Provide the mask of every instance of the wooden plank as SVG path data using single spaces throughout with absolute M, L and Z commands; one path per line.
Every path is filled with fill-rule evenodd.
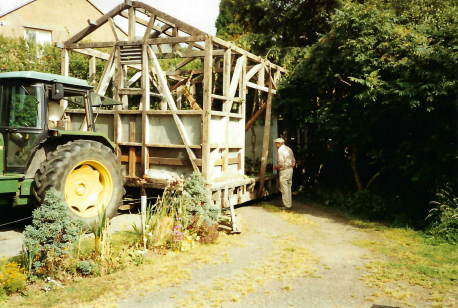
M 189 146 L 178 144 L 146 144 L 147 147 L 156 148 L 172 148 L 181 149 L 185 149 L 188 147 L 194 149 L 199 149 L 202 147 L 199 145 L 187 145 Z M 141 144 L 140 145 L 141 147 Z
M 190 166 L 191 164 L 189 159 L 168 158 L 159 157 L 151 157 L 149 158 L 150 164 L 157 165 L 163 165 L 182 166 Z M 202 160 L 200 159 L 196 159 L 195 161 L 198 166 L 201 166 L 202 162 Z
M 96 90 L 96 93 L 103 96 L 108 88 L 109 82 L 111 79 L 114 73 L 114 69 L 115 65 L 114 66 L 114 61 L 116 50 L 114 47 L 113 49 L 106 64 L 102 73 L 101 79 Z
M 179 44 L 175 43 L 176 44 L 172 44 L 172 51 L 173 53 L 177 53 L 179 50 Z M 172 36 L 174 37 L 178 37 L 178 28 L 176 27 L 175 26 L 172 30 Z
M 74 52 L 87 55 L 93 57 L 100 58 L 98 59 L 108 60 L 110 56 L 110 54 L 98 51 L 93 49 L 88 48 L 86 49 L 70 49 Z
M 265 175 L 266 171 L 268 157 L 269 149 L 270 132 L 271 112 L 272 99 L 273 95 L 272 91 L 272 83 L 270 80 L 270 73 L 269 76 L 269 88 L 267 101 L 265 122 L 264 131 L 261 162 L 260 177 L 260 186 L 258 192 L 258 196 L 261 197 L 263 196 L 264 192 Z
M 140 71 L 136 73 L 132 76 L 132 78 L 128 80 L 127 85 L 129 87 L 137 81 L 142 75 L 142 71 Z
M 142 44 L 142 76 L 141 85 L 143 90 L 141 103 L 142 115 L 142 153 L 141 151 L 142 159 L 142 163 L 141 167 L 142 169 L 143 175 L 148 175 L 150 162 L 149 153 L 150 153 L 149 149 L 146 145 L 149 140 L 149 118 L 146 112 L 150 110 L 150 82 L 149 65 L 148 48 L 149 48 L 147 44 Z
M 81 40 L 86 37 L 97 29 L 103 25 L 111 18 L 115 16 L 121 12 L 125 9 L 129 7 L 129 6 L 123 3 L 122 3 L 98 19 L 96 20 L 97 26 L 92 26 L 90 25 L 85 28 L 73 36 L 68 40 L 67 39 L 66 43 L 75 43 Z
M 95 57 L 91 57 L 89 61 L 89 83 L 91 86 L 95 86 L 96 82 L 96 59 Z
M 119 41 L 120 40 L 119 37 L 115 24 L 112 17 L 111 16 L 108 20 L 110 25 L 111 31 L 112 29 L 113 36 L 115 40 L 115 41 Z
M 135 138 L 136 132 L 136 116 L 132 116 L 130 117 L 129 126 L 129 142 L 136 142 Z
M 176 106 L 166 80 L 157 58 L 149 45 L 147 48 L 150 60 L 151 60 L 157 76 L 160 85 L 160 89 L 166 100 L 169 106 L 181 137 L 183 141 L 192 164 L 195 171 L 200 172 L 198 167 L 195 162 L 196 157 L 194 153 L 189 146 L 190 145 L 190 141 L 183 124 L 178 115 Z
M 241 101 L 241 105 L 239 107 L 239 115 L 243 116 L 239 121 L 238 125 L 239 129 L 239 133 L 243 136 L 242 147 L 238 152 L 238 174 L 243 177 L 245 173 L 245 143 L 246 134 L 244 132 L 244 128 L 246 120 L 246 98 L 247 90 L 245 85 L 247 78 L 247 64 L 248 60 L 246 56 L 243 63 L 242 71 L 242 75 L 240 79 L 239 90 L 239 97 Z
M 208 35 L 205 40 L 204 74 L 203 85 L 203 102 L 202 125 L 202 134 L 201 138 L 202 142 L 202 158 L 203 162 L 202 167 L 202 174 L 205 181 L 209 184 L 211 177 L 211 160 L 210 162 L 211 156 L 209 142 L 209 132 L 211 120 L 211 99 L 212 89 L 213 49 L 212 38 Z
M 196 116 L 200 116 L 202 115 L 202 111 L 196 110 L 178 110 L 177 109 L 176 114 L 183 115 Z M 159 110 L 151 110 L 146 113 L 149 115 L 159 115 L 157 116 L 164 115 L 173 115 L 173 112 L 170 110 L 165 111 Z
M 128 171 L 128 175 L 131 176 L 136 176 L 135 172 L 136 164 L 136 158 L 135 147 L 130 147 L 129 150 L 129 156 Z
M 61 75 L 64 76 L 69 76 L 69 57 L 68 50 L 64 48 L 61 52 Z
M 269 91 L 274 94 L 276 94 L 276 90 L 275 90 L 270 87 L 270 88 L 263 86 L 258 85 L 251 82 L 247 82 L 247 87 L 248 87 L 259 90 L 266 92 L 270 92 Z
M 227 99 L 223 103 L 223 107 L 222 112 L 226 118 L 226 130 L 229 126 L 230 119 L 228 115 L 230 114 L 229 106 L 231 105 L 230 98 L 229 99 L 230 93 L 230 88 L 232 65 L 232 51 L 229 47 L 225 52 L 223 58 L 223 97 Z M 228 159 L 229 147 L 225 146 L 222 152 L 222 170 L 223 178 L 227 178 L 228 163 Z M 229 137 L 228 131 L 226 131 L 224 142 L 227 145 L 229 141 L 228 139 Z
M 157 19 L 174 27 L 178 27 L 183 31 L 187 33 L 189 33 L 193 35 L 205 35 L 205 33 L 196 28 L 193 27 L 156 9 L 144 3 L 136 1 L 137 2 L 133 2 L 133 7 L 143 9 L 151 14 L 157 15 Z
M 186 99 L 190 102 L 191 106 L 194 109 L 192 110 L 197 110 L 201 111 L 202 109 L 198 104 L 193 97 L 188 91 L 185 87 L 180 87 L 181 92 L 185 95 Z
M 256 111 L 256 112 L 250 119 L 246 124 L 245 127 L 245 132 L 247 132 L 254 123 L 259 117 L 266 109 L 267 105 L 267 103 L 264 103 L 261 107 L 261 108 Z
M 240 54 L 244 54 L 248 57 L 247 58 L 255 62 L 260 63 L 263 61 L 266 61 L 262 58 L 246 51 L 243 49 L 221 39 L 216 37 L 212 37 L 213 41 L 213 43 L 219 46 L 227 48 L 231 48 L 234 51 Z M 282 72 L 286 73 L 287 71 L 282 67 L 274 64 L 267 61 L 272 68 L 273 68 Z
M 146 41 L 148 39 L 151 32 L 154 26 L 155 20 L 156 22 L 156 15 L 152 15 L 147 25 L 143 39 Z
M 262 64 L 258 64 L 256 65 L 252 68 L 251 69 L 246 75 L 246 80 L 247 82 L 261 69 L 263 65 Z
M 117 90 L 120 95 L 141 95 L 143 94 L 143 90 L 140 88 L 121 88 Z
M 177 70 L 181 68 L 187 64 L 195 60 L 192 58 L 188 58 L 184 60 L 179 63 L 175 66 L 175 70 Z
M 131 41 L 135 40 L 136 36 L 136 22 L 135 9 L 134 7 L 130 7 L 128 11 L 128 37 L 129 41 Z
M 121 67 L 116 64 L 120 60 L 118 60 L 120 55 L 119 48 L 113 48 L 111 56 L 111 59 L 108 60 L 103 72 L 102 77 L 97 90 L 97 94 L 104 95 L 108 87 L 111 77 L 111 73 L 120 69 Z M 122 130 L 121 119 L 119 113 L 120 106 L 114 106 L 114 140 L 115 144 L 119 144 L 121 138 Z M 116 90 L 118 86 L 118 78 L 112 81 L 116 85 L 113 93 L 113 99 L 120 101 L 120 97 Z M 127 172 L 130 172 L 130 168 L 128 168 Z M 120 154 L 119 146 L 118 151 Z

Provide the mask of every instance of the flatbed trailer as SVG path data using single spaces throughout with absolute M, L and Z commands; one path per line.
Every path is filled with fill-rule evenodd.
M 97 20 L 88 20 L 88 26 L 65 42 L 56 45 L 62 49 L 62 76 L 69 76 L 69 51 L 88 55 L 90 84 L 96 86 L 95 93 L 105 95 L 112 89 L 112 99 L 123 103 L 108 110 L 94 109 L 92 113 L 96 124 L 97 132 L 105 135 L 116 144 L 115 152 L 126 173 L 126 187 L 164 188 L 168 180 L 176 176 L 188 176 L 194 171 L 201 173 L 215 203 L 226 207 L 230 199 L 234 205 L 278 192 L 277 174 L 266 175 L 268 160 L 273 161 L 276 154 L 272 140 L 277 137 L 277 122 L 271 111 L 272 99 L 276 92 L 277 85 L 285 69 L 219 38 L 207 34 L 142 2 L 136 1 L 125 1 Z M 89 113 L 81 109 L 73 109 L 65 107 L 64 126 L 65 130 L 92 130 L 87 126 Z M 245 171 L 246 144 L 262 149 L 254 159 L 259 159 L 261 163 L 257 175 L 249 178 Z M 108 23 L 113 31 L 113 38 L 103 42 L 81 42 L 85 37 Z M 128 41 L 122 41 L 113 22 L 119 17 L 126 18 L 128 25 Z M 256 121 L 264 119 L 262 137 L 252 144 L 252 127 Z M 104 60 L 104 68 L 100 78 L 96 78 L 96 59 Z M 163 62 L 168 59 L 175 59 L 177 63 L 167 69 L 162 68 Z

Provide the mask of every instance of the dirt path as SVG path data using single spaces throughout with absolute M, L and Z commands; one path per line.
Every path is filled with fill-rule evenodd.
M 371 257 L 371 251 L 352 245 L 353 241 L 371 238 L 376 235 L 371 231 L 363 230 L 350 225 L 346 221 L 331 213 L 297 202 L 292 212 L 278 211 L 279 199 L 254 206 L 241 207 L 235 211 L 243 217 L 243 233 L 239 236 L 239 246 L 226 249 L 224 253 L 225 262 L 192 268 L 192 278 L 180 286 L 168 287 L 156 292 L 125 298 L 117 302 L 117 307 L 131 308 L 136 307 L 269 307 L 401 307 L 402 305 L 388 298 L 370 297 L 376 290 L 367 287 L 360 279 L 365 273 L 364 265 Z

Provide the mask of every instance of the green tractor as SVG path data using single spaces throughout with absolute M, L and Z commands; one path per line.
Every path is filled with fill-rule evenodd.
M 10 72 L 0 74 L 0 206 L 17 206 L 42 202 L 47 191 L 52 187 L 63 194 L 71 216 L 89 223 L 93 222 L 105 207 L 109 218 L 115 216 L 125 194 L 123 170 L 115 154 L 115 145 L 104 135 L 96 131 L 93 108 L 119 104 L 112 100 L 92 93 L 93 87 L 83 80 L 58 75 L 34 72 Z M 66 130 L 64 110 L 70 104 L 81 108 L 85 115 L 85 120 L 79 131 Z

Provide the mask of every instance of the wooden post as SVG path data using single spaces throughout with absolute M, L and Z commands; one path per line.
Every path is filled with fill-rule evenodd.
M 240 79 L 239 91 L 240 103 L 239 114 L 243 115 L 239 122 L 239 132 L 243 137 L 242 143 L 242 147 L 238 153 L 239 162 L 238 167 L 238 174 L 242 177 L 245 173 L 245 138 L 246 136 L 244 128 L 245 128 L 246 116 L 246 86 L 247 60 L 247 56 L 245 56 L 245 60 L 243 63 L 241 81 Z
M 142 44 L 142 75 L 141 84 L 143 92 L 142 95 L 142 149 L 141 166 L 143 175 L 148 175 L 149 167 L 149 149 L 145 146 L 149 141 L 149 119 L 147 113 L 148 110 L 150 110 L 150 76 L 149 71 L 148 44 Z
M 129 16 L 128 33 L 128 37 L 129 41 L 131 41 L 135 40 L 136 32 L 136 22 L 135 9 L 134 7 L 130 7 L 129 10 Z
M 68 49 L 63 48 L 61 54 L 61 75 L 64 76 L 69 76 L 69 58 Z M 66 100 L 61 100 L 60 105 L 60 107 L 64 110 L 66 109 L 68 105 L 68 101 Z M 69 119 L 71 118 L 69 117 L 68 117 Z
M 266 112 L 264 132 L 261 163 L 260 178 L 260 185 L 258 193 L 258 196 L 262 198 L 264 191 L 265 176 L 268 157 L 269 149 L 270 134 L 271 112 L 271 106 L 273 93 L 272 92 L 272 82 L 270 79 L 270 73 L 268 76 L 269 80 L 267 104 L 266 108 Z
M 89 74 L 90 84 L 91 86 L 95 86 L 96 82 L 96 59 L 94 56 L 90 58 L 89 65 Z
M 116 45 L 113 49 L 114 55 L 112 66 L 115 72 L 113 80 L 114 89 L 113 90 L 113 96 L 114 100 L 121 101 L 119 92 L 121 75 L 122 75 L 122 69 L 120 57 L 120 47 Z M 121 123 L 121 119 L 119 114 L 119 110 L 120 106 L 114 106 L 114 141 L 117 145 L 121 140 L 122 130 Z M 108 87 L 109 79 L 106 86 Z M 110 72 L 112 69 L 110 67 Z M 120 156 L 118 154 L 118 159 Z M 122 105 L 121 108 L 122 110 Z
M 68 49 L 64 48 L 61 53 L 61 75 L 64 76 L 69 76 L 69 58 Z
M 229 116 L 230 110 L 227 109 L 231 108 L 228 106 L 231 105 L 229 100 L 225 100 L 223 104 L 223 110 L 226 114 L 225 118 L 226 124 L 226 132 L 225 137 L 223 141 L 224 142 L 224 146 L 222 154 L 222 162 L 223 160 L 222 169 L 222 174 L 223 178 L 227 178 L 228 166 L 229 144 L 229 134 L 228 130 L 230 118 Z M 224 52 L 223 65 L 223 96 L 228 97 L 230 92 L 231 71 L 231 67 L 232 63 L 231 60 L 232 54 L 230 47 Z
M 203 87 L 203 101 L 202 124 L 202 173 L 203 177 L 207 184 L 210 182 L 211 176 L 210 172 L 211 168 L 210 162 L 211 162 L 209 138 L 209 132 L 211 121 L 211 102 L 212 80 L 213 52 L 212 37 L 207 35 L 205 42 L 204 72 Z

